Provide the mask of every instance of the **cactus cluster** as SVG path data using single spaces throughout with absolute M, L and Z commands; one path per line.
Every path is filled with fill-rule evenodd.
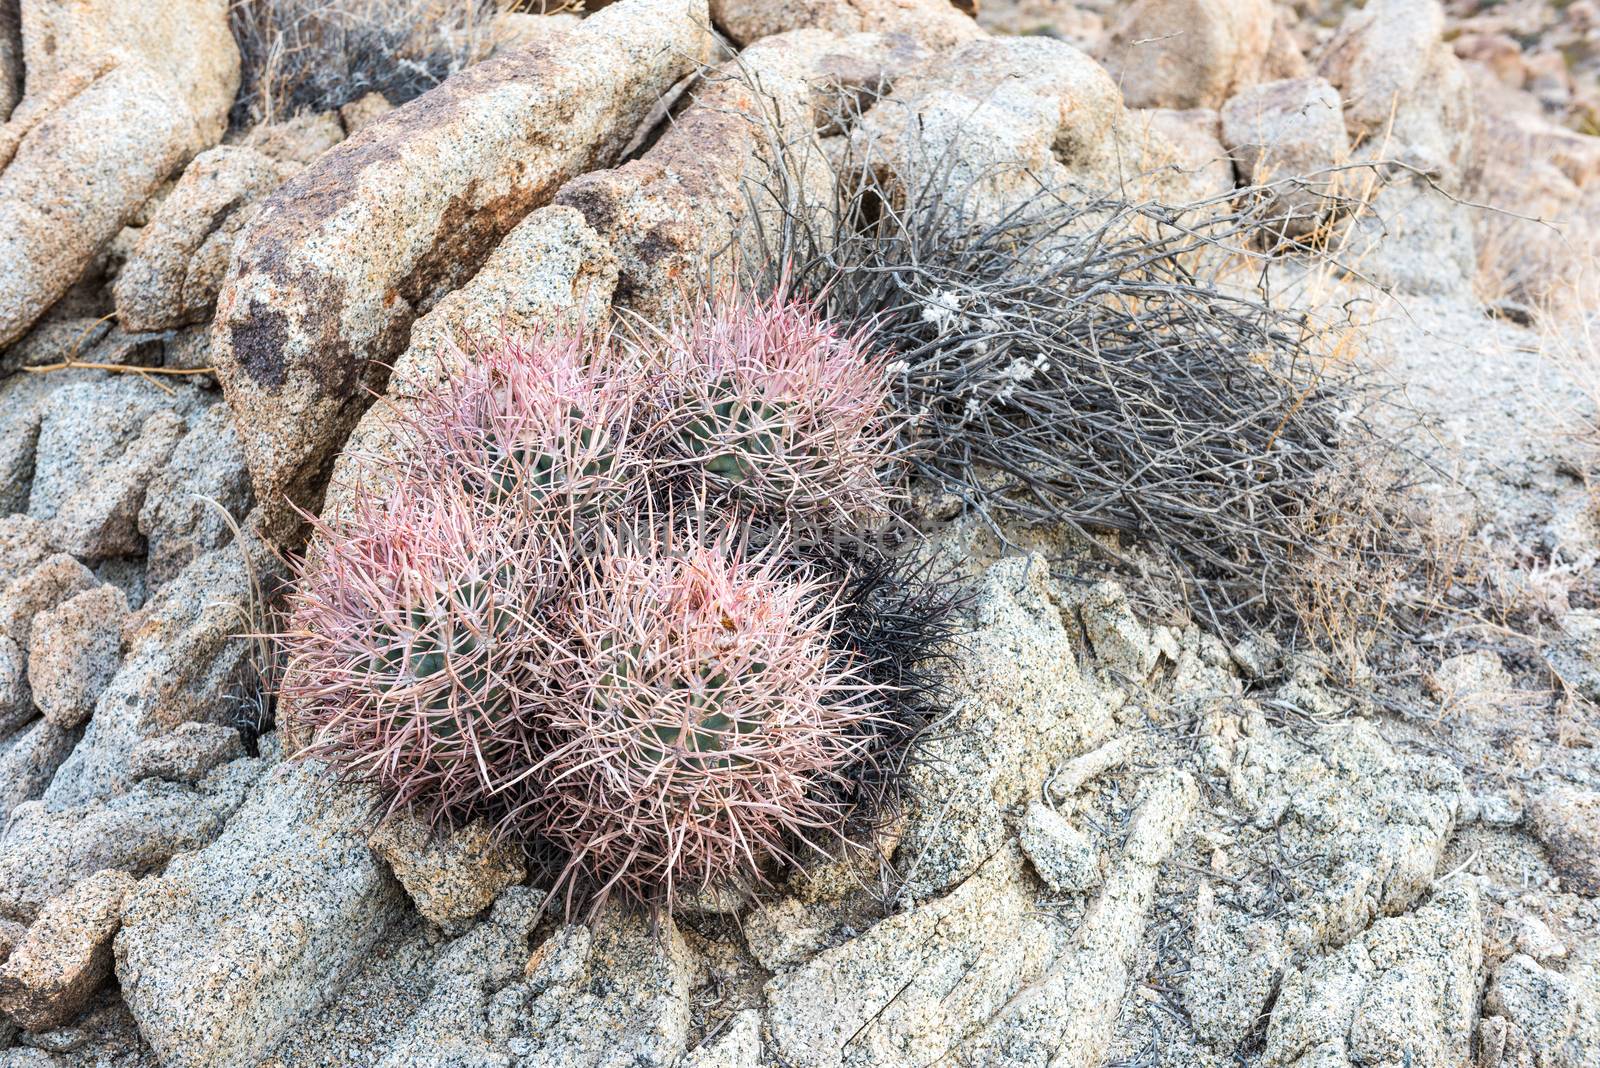
M 667 908 L 681 895 L 761 882 L 786 865 L 832 849 L 886 805 L 927 688 L 908 666 L 942 637 L 940 596 L 881 597 L 890 559 L 862 535 L 887 521 L 896 496 L 887 382 L 860 336 L 835 332 L 805 303 L 732 297 L 645 339 L 507 339 L 476 351 L 404 420 L 401 449 L 382 479 L 335 518 L 316 524 L 316 546 L 294 587 L 282 702 L 303 748 L 373 794 L 380 812 L 406 807 L 440 825 L 486 816 L 504 836 L 557 859 L 568 901 L 616 896 Z

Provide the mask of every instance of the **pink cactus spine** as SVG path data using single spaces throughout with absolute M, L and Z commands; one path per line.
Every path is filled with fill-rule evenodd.
M 593 517 L 623 507 L 636 490 L 639 460 L 632 448 L 633 423 L 640 413 L 645 380 L 637 366 L 608 342 L 561 336 L 541 339 L 508 338 L 455 357 L 464 369 L 423 398 L 407 424 L 408 438 L 403 464 L 410 481 L 446 484 L 479 503 L 498 521 L 571 523 L 578 515 Z
M 843 333 L 828 325 L 814 306 L 785 296 L 767 300 L 728 296 L 677 324 L 667 337 L 660 360 L 670 418 L 661 452 L 728 485 L 754 505 L 785 514 L 791 522 L 859 523 L 885 513 L 893 494 L 885 471 L 894 463 L 893 442 L 896 434 L 885 373 L 860 333 Z
M 326 759 L 342 779 L 365 784 L 387 808 L 413 807 L 435 822 L 483 812 L 491 785 L 490 768 L 540 760 L 536 723 L 555 665 L 550 613 L 569 563 L 550 539 L 509 538 L 503 526 L 483 523 L 473 504 L 425 485 L 406 485 L 384 499 L 359 501 L 336 529 L 323 528 L 317 565 L 301 575 L 293 595 L 293 614 L 283 639 L 288 655 L 280 705 L 293 709 L 294 728 L 305 744 L 301 754 Z
M 861 678 L 829 645 L 835 607 L 819 586 L 786 573 L 772 556 L 749 557 L 680 528 L 643 543 L 620 544 L 593 559 L 571 611 L 568 652 L 559 663 L 573 675 L 562 688 L 571 697 L 550 709 L 549 728 L 558 741 L 549 756 L 518 785 L 511 825 L 533 831 L 566 851 L 568 889 L 586 883 L 598 900 L 610 894 L 669 907 L 682 892 L 758 882 L 774 864 L 839 843 L 849 814 L 838 790 L 866 752 L 868 729 L 878 713 Z

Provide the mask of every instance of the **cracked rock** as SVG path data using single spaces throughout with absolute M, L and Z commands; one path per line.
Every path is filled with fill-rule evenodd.
M 1535 833 L 1548 849 L 1552 864 L 1570 890 L 1587 895 L 1600 895 L 1600 792 L 1560 784 L 1537 793 L 1529 800 L 1528 813 Z
M 98 582 L 91 570 L 66 553 L 55 553 L 15 579 L 0 593 L 0 633 L 10 637 L 20 648 L 27 649 L 30 640 L 32 624 L 38 615 L 53 608 L 79 593 L 94 588 Z
M 1057 893 L 1082 893 L 1097 884 L 1100 878 L 1099 853 L 1093 842 L 1052 808 L 1040 802 L 1029 804 L 1020 835 L 1020 846 L 1040 877 Z
M 103 585 L 79 593 L 36 616 L 30 634 L 28 672 L 35 703 L 48 721 L 65 730 L 75 729 L 89 719 L 97 699 L 120 665 L 122 623 L 128 612 L 127 597 L 113 586 Z
M 174 412 L 158 411 L 143 422 L 138 435 L 115 460 L 100 467 L 88 480 L 69 493 L 49 521 L 52 543 L 84 559 L 92 561 L 136 555 L 145 548 L 137 524 L 147 488 L 186 431 L 184 420 Z
M 255 1063 L 281 1038 L 319 1010 L 337 989 L 335 980 L 360 960 L 398 915 L 402 892 L 356 830 L 361 820 L 359 799 L 329 793 L 314 765 L 284 763 L 268 772 L 218 837 L 202 849 L 176 857 L 161 876 L 143 881 L 128 900 L 116 946 L 116 972 L 126 1003 L 161 1063 L 172 1068 L 242 1068 Z M 134 789 L 170 786 L 147 780 Z
M 1474 883 L 1460 879 L 1436 890 L 1429 902 L 1408 915 L 1382 919 L 1345 947 L 1290 971 L 1284 978 L 1267 1030 L 1263 1064 L 1271 1068 L 1348 1068 L 1369 1065 L 1409 1065 L 1413 1068 L 1451 1068 L 1468 1063 L 1482 966 L 1483 934 L 1478 889 Z
M 54 810 L 43 801 L 32 801 L 14 808 L 0 851 L 0 915 L 23 921 L 31 920 L 47 900 L 62 893 L 79 880 L 108 867 L 139 876 L 158 869 L 177 852 L 200 847 L 214 838 L 262 768 L 260 760 L 244 759 L 218 769 L 196 789 L 149 779 L 117 797 Z
M 505 988 L 490 1001 L 487 1017 L 489 1039 L 499 1048 L 505 1049 L 515 1064 L 559 1064 L 566 1068 L 596 1068 L 624 1064 L 638 1068 L 669 1068 L 678 1062 L 686 1048 L 690 1015 L 690 991 L 696 964 L 674 922 L 662 917 L 658 931 L 646 916 L 613 908 L 598 917 L 595 928 L 564 926 L 528 960 L 524 980 Z
M 243 742 L 237 729 L 230 726 L 198 722 L 186 722 L 178 725 L 169 732 L 152 736 L 139 743 L 129 755 L 129 778 L 134 781 L 150 778 L 158 778 L 180 783 L 195 783 L 215 767 L 244 756 Z
M 119 324 L 131 331 L 161 331 L 210 319 L 238 233 L 259 208 L 261 201 L 300 167 L 283 165 L 250 146 L 222 145 L 201 153 L 189 164 L 148 225 L 141 228 L 137 244 L 118 275 L 113 288 Z
M 456 928 L 484 911 L 506 887 L 523 880 L 527 873 L 513 845 L 493 840 L 490 827 L 481 819 L 458 829 L 435 832 L 415 816 L 403 810 L 388 817 L 367 840 L 370 846 L 386 861 L 424 918 L 447 929 Z
M 97 872 L 45 904 L 24 938 L 0 968 L 0 1008 L 28 1031 L 35 1032 L 57 1027 L 77 1016 L 112 971 L 112 939 L 119 927 L 124 899 L 136 882 L 125 872 L 108 870 Z
M 253 504 L 253 494 L 232 415 L 226 404 L 216 403 L 196 418 L 163 467 L 151 480 L 136 522 L 147 543 L 147 580 L 153 588 L 169 581 L 200 555 L 226 544 L 232 536 L 232 524 L 242 520 Z
M 1055 765 L 1103 740 L 1113 726 L 1107 705 L 1079 673 L 1072 636 L 1067 632 L 1045 560 L 1035 557 L 1005 559 L 988 570 L 976 591 L 973 626 L 951 685 L 950 726 L 928 743 L 927 756 L 911 770 L 911 794 L 916 800 L 899 854 L 916 860 L 906 875 L 904 894 L 914 901 L 949 890 L 993 855 L 1012 836 L 1004 821 L 1004 807 L 1037 796 Z
M 17 806 L 41 796 L 62 764 L 66 761 L 81 736 L 81 731 L 64 729 L 48 720 L 40 719 L 0 743 L 0 827 L 4 825 Z

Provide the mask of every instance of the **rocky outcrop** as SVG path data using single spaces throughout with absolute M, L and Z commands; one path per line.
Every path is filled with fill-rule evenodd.
M 1351 1068 L 1362 1065 L 1461 1065 L 1469 1062 L 1484 947 L 1478 888 L 1470 882 L 1458 881 L 1438 889 L 1427 904 L 1408 916 L 1381 920 L 1351 944 L 1285 975 L 1267 1030 L 1263 1062 L 1269 1068 Z
M 501 239 L 566 180 L 616 156 L 657 98 L 701 57 L 708 42 L 704 4 L 695 0 L 625 0 L 585 21 L 569 34 L 485 61 L 372 123 L 328 153 L 273 194 L 241 235 L 213 329 L 213 357 L 240 429 L 258 500 L 279 515 L 287 492 L 301 504 L 316 504 L 305 492 L 387 377 L 387 364 L 403 351 L 414 319 L 475 274 Z
M 804 184 L 811 199 L 827 198 L 828 169 L 817 135 L 831 108 L 861 86 L 885 86 L 926 53 L 907 38 L 887 35 L 861 35 L 845 38 L 819 29 L 804 29 L 762 39 L 700 82 L 691 101 L 644 156 L 613 170 L 590 173 L 566 185 L 557 202 L 577 209 L 613 250 L 620 270 L 613 303 L 631 312 L 658 319 L 681 309 L 684 296 L 703 276 L 706 262 L 727 250 L 742 223 L 774 209 L 768 193 L 791 184 Z
M 1127 113 L 1117 84 L 1100 64 L 1068 44 L 1043 37 L 981 39 L 929 60 L 898 80 L 886 100 L 868 112 L 853 133 L 859 158 L 892 173 L 908 188 L 922 188 L 932 181 L 955 192 L 949 201 L 972 221 L 992 221 L 1012 214 L 1047 190 L 1099 195 L 1137 183 L 1136 199 L 1149 196 L 1175 204 L 1231 189 L 1231 172 L 1206 180 L 1205 165 L 1225 156 L 1202 131 L 1183 131 L 1174 142 L 1163 132 L 1169 122 Z
M 221 767 L 194 789 L 150 779 L 106 801 L 94 801 L 78 806 L 50 806 L 47 801 L 31 801 L 12 810 L 0 853 L 0 916 L 29 922 L 49 899 L 65 892 L 78 881 L 106 868 L 141 875 L 160 869 L 175 853 L 204 846 L 221 830 L 224 822 L 238 807 L 261 768 L 260 762 L 249 758 Z
M 99 696 L 120 665 L 122 625 L 128 611 L 126 596 L 113 586 L 102 585 L 77 594 L 35 618 L 30 634 L 28 676 L 35 702 L 46 719 L 64 730 L 75 729 L 87 721 Z
M 226 544 L 232 538 L 234 526 L 243 520 L 255 501 L 235 424 L 228 406 L 218 402 L 190 421 L 186 435 L 175 445 L 165 466 L 151 478 L 138 514 L 137 527 L 146 545 L 146 581 L 152 589 L 170 580 L 201 555 Z
M 481 820 L 444 833 L 437 832 L 408 812 L 399 812 L 389 816 L 368 839 L 369 846 L 386 861 L 422 915 L 431 922 L 447 928 L 457 928 L 486 910 L 506 887 L 527 877 L 514 846 L 493 840 L 489 826 Z
M 1459 180 L 1461 163 L 1470 149 L 1475 120 L 1474 98 L 1462 66 L 1444 40 L 1444 12 L 1439 0 L 1374 0 L 1359 11 L 1352 11 L 1320 59 L 1318 72 L 1340 90 L 1344 103 L 1344 118 L 1351 135 L 1374 157 L 1398 160 L 1425 173 L 1453 182 Z
M 1349 262 L 1360 262 L 1362 273 L 1375 282 L 1408 293 L 1463 293 L 1475 273 L 1474 222 L 1467 208 L 1453 198 L 1462 192 L 1477 127 L 1476 104 L 1462 66 L 1443 39 L 1444 15 L 1438 0 L 1375 0 L 1358 11 L 1351 11 L 1320 57 L 1318 72 L 1338 89 L 1345 104 L 1344 117 L 1358 159 L 1379 161 L 1385 181 L 1347 238 L 1341 255 Z
M 228 27 L 226 0 L 179 0 L 154 6 L 132 6 L 112 0 L 23 0 L 23 42 L 27 90 L 0 139 L 0 348 L 17 339 L 76 281 L 91 259 L 122 229 L 168 177 L 221 137 L 239 78 L 239 56 Z
M 492 339 L 499 334 L 542 334 L 548 330 L 581 331 L 600 329 L 606 324 L 617 279 L 617 263 L 609 247 L 572 207 L 548 206 L 535 211 L 508 233 L 472 280 L 447 297 L 413 325 L 409 346 L 395 361 L 384 400 L 366 410 L 336 462 L 324 510 L 325 519 L 336 516 L 357 486 L 369 486 L 382 475 L 383 462 L 393 452 L 396 433 L 419 396 L 444 381 L 465 360 L 471 360 L 476 338 Z
M 931 48 L 947 48 L 983 35 L 976 22 L 949 0 L 711 0 L 710 13 L 718 28 L 737 44 L 747 46 L 761 38 L 795 30 L 813 28 L 838 34 L 869 33 L 904 34 Z
M 120 923 L 123 901 L 134 885 L 134 879 L 121 871 L 107 870 L 93 874 L 46 904 L 24 938 L 0 968 L 0 1009 L 30 1032 L 40 1032 L 67 1022 L 86 1006 L 97 988 L 110 976 L 112 968 L 112 940 Z
M 47 523 L 52 544 L 101 551 L 139 549 L 137 519 L 148 483 L 164 463 L 189 414 L 206 400 L 201 390 L 182 385 L 170 396 L 131 375 L 95 375 L 65 382 L 41 399 L 30 491 L 27 506 L 29 516 Z
M 1070 1068 L 1090 1068 L 1104 1062 L 1109 1036 L 1129 987 L 1132 967 L 1154 899 L 1158 869 L 1186 830 L 1199 800 L 1195 780 L 1184 772 L 1168 771 L 1152 777 L 1138 792 L 1123 851 L 1108 874 L 1105 887 L 1084 915 L 1071 946 L 1040 978 L 1016 993 L 984 1029 L 957 1049 L 952 1063 L 972 1068 L 1001 1063 L 1042 1063 Z
M 1543 967 L 1526 954 L 1517 953 L 1498 965 L 1483 997 L 1484 1018 L 1479 1022 L 1480 1063 L 1493 1063 L 1520 1068 L 1577 1068 L 1588 1054 L 1600 1053 L 1599 1035 L 1593 1033 L 1593 1023 L 1600 1018 L 1600 1005 L 1584 1005 L 1580 979 Z M 1590 1035 L 1580 1035 L 1580 1030 L 1590 1030 Z
M 195 783 L 217 766 L 244 756 L 243 742 L 236 728 L 224 725 L 196 722 L 185 722 L 165 733 L 154 735 L 137 744 L 129 756 L 129 778 L 136 782 L 149 777 L 184 783 Z
M 1274 43 L 1274 7 L 1271 0 L 1134 0 L 1112 27 L 1102 50 L 1104 62 L 1132 108 L 1218 108 L 1240 89 L 1272 74 L 1267 72 Z
M 512 1057 L 525 1063 L 590 1068 L 621 1064 L 647 1068 L 670 1068 L 678 1063 L 687 1042 L 694 963 L 681 935 L 670 919 L 663 919 L 657 931 L 645 916 L 610 910 L 591 927 L 570 925 L 560 927 L 529 956 L 526 941 L 540 894 L 514 887 L 498 900 L 489 920 L 452 943 L 434 966 L 434 982 L 428 997 L 400 1034 L 390 1039 L 380 1068 L 400 1068 L 419 1063 L 511 1063 Z
M 197 558 L 130 617 L 124 629 L 125 655 L 121 666 L 101 694 L 83 740 L 51 783 L 46 799 L 54 807 L 74 806 L 116 795 L 130 784 L 129 755 L 144 740 L 184 722 L 230 720 L 238 711 L 228 700 L 232 688 L 249 674 L 247 665 L 260 651 L 239 636 L 250 629 L 256 582 L 269 584 L 282 574 L 282 565 L 248 530 L 245 537 Z
M 38 615 L 48 611 L 72 597 L 99 584 L 92 571 L 68 554 L 54 553 L 20 574 L 0 591 L 0 632 L 13 640 L 23 651 L 28 648 L 33 622 Z
M 317 1011 L 334 991 L 333 980 L 357 961 L 394 920 L 402 897 L 399 888 L 358 833 L 359 801 L 349 797 L 328 802 L 315 765 L 281 764 L 268 773 L 219 838 L 201 850 L 176 858 L 160 877 L 143 881 L 127 902 L 116 944 L 116 974 L 127 1004 L 161 1063 L 176 1068 L 243 1068 L 257 1063 L 273 1044 Z
M 1211 768 L 1238 807 L 1237 830 L 1217 836 L 1213 865 L 1277 871 L 1283 881 L 1274 891 L 1258 885 L 1245 894 L 1225 883 L 1200 888 L 1193 903 L 1193 963 L 1181 986 L 1182 1003 L 1198 1034 L 1218 1051 L 1232 1054 L 1247 1041 L 1251 1025 L 1267 1008 L 1293 953 L 1316 953 L 1355 938 L 1381 916 L 1402 914 L 1428 893 L 1454 829 L 1464 793 L 1459 771 L 1441 759 L 1397 753 L 1367 722 L 1342 723 L 1304 741 L 1269 726 L 1258 712 L 1239 718 L 1219 710 L 1206 725 L 1204 748 Z M 1269 911 L 1267 897 L 1287 903 Z
M 239 232 L 259 208 L 262 201 L 300 166 L 282 164 L 252 148 L 232 145 L 213 147 L 195 158 L 157 209 L 150 223 L 140 229 L 138 241 L 117 277 L 113 290 L 119 323 L 129 330 L 154 331 L 209 321 Z
M 1587 790 L 1564 784 L 1558 784 L 1539 791 L 1530 801 L 1528 813 L 1535 832 L 1549 851 L 1552 864 L 1568 887 L 1575 893 L 1600 897 L 1600 791 Z
M 1322 79 L 1308 78 L 1268 82 L 1247 88 L 1230 99 L 1221 112 L 1223 142 L 1233 156 L 1240 179 L 1246 184 L 1272 187 L 1265 195 L 1264 220 L 1273 234 L 1295 241 L 1315 231 L 1337 211 L 1341 182 L 1334 168 L 1348 161 L 1351 149 L 1343 118 L 1338 90 Z
M 82 731 L 64 729 L 42 718 L 18 730 L 0 743 L 0 823 L 6 822 L 22 803 L 34 800 L 42 795 L 79 740 Z
M 914 901 L 944 892 L 966 879 L 1011 836 L 1005 816 L 1008 806 L 1036 797 L 1056 764 L 1103 741 L 1113 728 L 1108 702 L 1078 671 L 1074 645 L 1043 558 L 1016 558 L 998 564 L 984 576 L 975 600 L 975 627 L 953 687 L 948 734 L 929 740 L 928 762 L 911 772 L 912 793 L 918 799 L 898 851 L 907 859 L 901 893 Z

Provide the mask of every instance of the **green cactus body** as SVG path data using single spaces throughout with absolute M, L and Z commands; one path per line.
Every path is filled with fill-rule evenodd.
M 480 489 L 494 502 L 505 502 L 523 492 L 536 500 L 545 500 L 560 494 L 570 495 L 592 489 L 597 481 L 613 474 L 619 466 L 617 450 L 611 447 L 608 433 L 587 424 L 582 410 L 574 406 L 568 413 L 568 425 L 563 426 L 553 448 L 536 445 L 517 445 L 507 448 L 494 441 L 485 442 Z
M 493 659 L 492 644 L 508 636 L 515 624 L 515 614 L 503 606 L 485 606 L 493 591 L 489 582 L 481 579 L 462 584 L 439 595 L 431 607 L 414 606 L 409 610 L 404 629 L 381 622 L 376 629 L 380 651 L 376 654 L 371 677 L 377 682 L 388 680 L 388 692 L 413 690 L 416 719 L 437 741 L 451 743 L 461 737 L 458 715 L 461 711 L 498 722 L 508 716 L 512 697 L 503 685 L 495 682 L 488 665 Z M 463 710 L 460 698 L 468 697 L 471 703 Z
M 679 436 L 688 455 L 699 457 L 706 472 L 736 483 L 748 482 L 756 476 L 762 464 L 782 455 L 785 445 L 782 436 L 786 405 L 762 399 L 751 400 L 739 395 L 734 382 L 724 378 L 718 383 L 709 407 L 687 422 Z

